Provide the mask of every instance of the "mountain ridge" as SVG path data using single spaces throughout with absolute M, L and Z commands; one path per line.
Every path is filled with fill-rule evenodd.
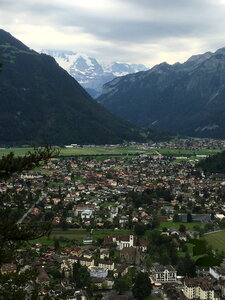
M 139 129 L 131 124 L 116 117 L 106 110 L 95 101 L 90 96 L 80 85 L 76 80 L 57 64 L 54 58 L 45 54 L 40 54 L 31 49 L 15 38 L 9 33 L 1 29 L 0 32 L 0 45 L 1 61 L 3 64 L 3 69 L 0 75 L 0 141 L 1 145 L 42 144 L 46 143 L 51 144 L 89 143 L 93 144 L 112 143 L 117 143 L 127 140 L 144 140 Z
M 171 65 L 164 62 L 155 66 L 147 71 L 118 78 L 104 85 L 102 94 L 97 100 L 112 112 L 121 117 L 140 126 L 148 128 L 156 128 L 162 130 L 167 130 L 186 135 L 217 138 L 225 138 L 225 122 L 224 118 L 225 110 L 225 48 L 221 48 L 214 52 L 207 52 L 202 55 L 191 56 L 184 64 L 178 63 Z
M 84 53 L 78 53 L 71 51 L 63 51 L 43 49 L 40 52 L 50 55 L 55 58 L 58 64 L 62 67 L 84 87 L 88 91 L 95 97 L 101 94 L 103 84 L 110 81 L 114 78 L 132 73 L 135 73 L 143 70 L 147 70 L 147 67 L 141 64 L 130 64 L 122 62 L 117 62 L 115 61 L 108 63 L 98 60 Z

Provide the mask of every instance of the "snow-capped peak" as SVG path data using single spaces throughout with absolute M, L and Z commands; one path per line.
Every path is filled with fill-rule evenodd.
M 74 52 L 70 51 L 66 51 L 50 50 L 45 49 L 40 52 L 53 56 L 59 65 L 63 68 L 80 83 L 83 87 L 89 91 L 90 89 L 97 91 L 92 95 L 99 96 L 102 90 L 102 86 L 107 82 L 110 81 L 116 77 L 123 76 L 128 74 L 146 70 L 148 69 L 144 65 L 124 63 L 125 62 L 100 62 L 84 53 Z

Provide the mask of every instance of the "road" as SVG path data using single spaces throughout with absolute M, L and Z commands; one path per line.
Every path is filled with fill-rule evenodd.
M 35 206 L 39 204 L 44 198 L 42 195 L 29 209 L 17 222 L 16 224 L 21 224 L 32 210 L 33 210 Z

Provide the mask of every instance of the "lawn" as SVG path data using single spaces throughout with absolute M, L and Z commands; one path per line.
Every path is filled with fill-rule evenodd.
M 194 222 L 186 223 L 169 221 L 163 221 L 161 222 L 160 223 L 160 228 L 166 227 L 167 228 L 172 228 L 170 227 L 174 228 L 179 229 L 180 225 L 185 225 L 186 229 L 188 230 L 192 230 L 194 226 L 199 225 L 197 226 L 201 226 L 201 223 L 199 222 Z
M 208 243 L 210 245 L 215 249 L 218 249 L 220 251 L 224 251 L 225 253 L 225 230 L 217 232 L 216 232 L 204 235 L 204 238 Z
M 97 229 L 92 231 L 92 234 L 90 231 L 77 229 L 72 229 L 70 230 L 63 231 L 61 230 L 53 230 L 49 238 L 45 237 L 35 240 L 32 241 L 32 243 L 41 243 L 47 245 L 54 245 L 54 239 L 58 239 L 62 238 L 70 240 L 74 240 L 79 241 L 77 242 L 82 245 L 83 237 L 91 235 L 96 242 L 98 238 L 103 238 L 107 235 L 127 235 L 131 233 L 129 230 L 119 230 L 101 229 Z
M 188 252 L 191 258 L 195 260 L 195 261 L 199 258 L 203 256 L 204 255 L 193 256 L 193 251 L 194 245 L 190 243 L 186 243 L 186 244 L 188 248 Z M 182 252 L 180 249 L 178 253 L 179 257 L 185 257 L 186 253 L 187 252 Z

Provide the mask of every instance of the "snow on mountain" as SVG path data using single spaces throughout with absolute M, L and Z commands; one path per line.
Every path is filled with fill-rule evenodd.
M 55 58 L 58 64 L 63 68 L 81 84 L 94 98 L 98 97 L 101 94 L 103 85 L 116 77 L 123 76 L 129 74 L 147 70 L 146 66 L 139 64 L 131 64 L 120 62 L 109 62 L 111 63 L 100 62 L 84 53 L 76 53 L 71 51 L 67 51 L 49 50 L 45 49 L 40 52 L 50 55 Z

